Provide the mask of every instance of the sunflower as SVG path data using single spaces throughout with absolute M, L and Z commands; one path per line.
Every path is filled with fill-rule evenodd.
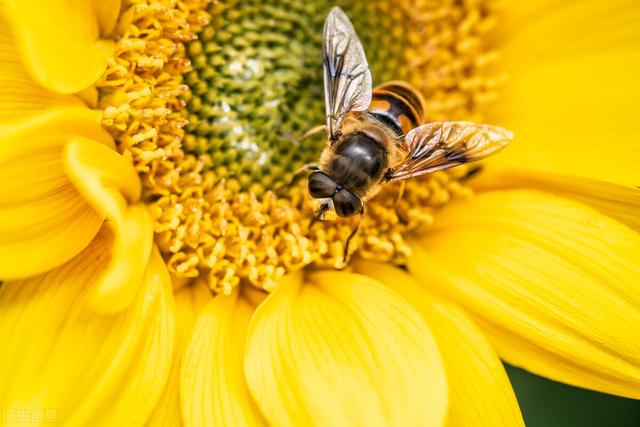
M 345 266 L 342 252 L 353 222 L 315 222 L 303 185 L 294 185 L 284 194 L 274 193 L 300 165 L 317 157 L 322 141 L 299 142 L 296 137 L 323 120 L 319 37 L 330 2 L 291 0 L 209 2 L 204 0 L 122 0 L 80 1 L 2 0 L 0 7 L 0 259 L 0 403 L 4 423 L 87 425 L 492 425 L 523 425 L 520 411 L 500 359 L 556 381 L 617 395 L 640 399 L 640 215 L 636 105 L 640 90 L 637 77 L 640 8 L 634 1 L 535 2 L 501 5 L 492 1 L 337 1 L 352 19 L 366 49 L 376 80 L 404 79 L 419 88 L 427 98 L 429 119 L 476 119 L 509 127 L 517 136 L 511 147 L 477 168 L 461 167 L 412 180 L 397 204 L 394 187 L 374 198 Z

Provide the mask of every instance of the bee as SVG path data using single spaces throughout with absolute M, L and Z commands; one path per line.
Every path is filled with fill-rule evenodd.
M 349 19 L 339 7 L 333 7 L 329 13 L 324 24 L 322 51 L 326 120 L 327 143 L 317 165 L 306 167 L 313 172 L 308 177 L 308 190 L 314 202 L 315 217 L 320 220 L 350 217 L 356 215 L 364 216 L 365 203 L 378 193 L 384 184 L 400 181 L 485 158 L 504 148 L 512 138 L 512 133 L 499 127 L 468 122 L 434 122 L 425 124 L 425 103 L 420 93 L 404 81 L 391 81 L 372 90 L 372 76 L 363 47 Z M 357 231 L 357 226 L 346 241 L 345 258 L 349 241 Z

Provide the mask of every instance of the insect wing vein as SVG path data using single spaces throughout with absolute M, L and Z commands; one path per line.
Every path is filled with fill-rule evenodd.
M 362 111 L 367 109 L 371 102 L 371 74 L 363 47 L 349 20 L 340 8 L 334 7 L 330 12 L 325 22 L 323 37 L 323 63 L 327 125 L 327 131 L 332 140 L 339 134 L 341 123 L 345 115 L 351 111 Z

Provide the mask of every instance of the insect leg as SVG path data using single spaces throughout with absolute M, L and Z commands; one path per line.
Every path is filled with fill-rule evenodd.
M 306 139 L 319 133 L 325 129 L 326 125 L 318 125 L 308 130 L 303 134 L 301 136 L 297 136 L 291 133 L 287 132 L 281 132 L 276 135 L 284 139 L 293 144 L 298 144 Z
M 308 138 L 319 133 L 324 130 L 325 130 L 326 125 L 322 124 L 314 127 L 305 132 L 298 140 L 299 141 L 303 141 Z
M 400 181 L 400 187 L 398 193 L 394 202 L 394 206 L 398 204 L 404 194 L 406 185 L 406 181 L 404 180 L 402 181 Z
M 401 182 L 400 180 L 400 187 L 398 191 L 398 193 L 394 202 L 394 207 L 396 215 L 401 223 L 403 224 L 407 224 L 408 222 L 400 213 L 398 209 L 398 205 L 400 201 L 404 194 L 406 186 L 406 180 L 402 180 Z
M 289 182 L 279 185 L 272 190 L 277 194 L 284 190 L 284 189 L 292 186 L 300 176 L 306 172 L 310 172 L 320 170 L 316 163 L 310 163 L 304 165 L 300 168 L 294 172 Z
M 344 252 L 343 257 L 343 264 L 346 264 L 348 256 L 348 252 L 351 239 L 355 236 L 361 224 L 365 213 L 364 206 L 361 212 L 359 220 L 357 224 L 351 232 L 346 241 L 345 244 Z
M 274 192 L 278 193 L 285 188 L 293 185 L 300 175 L 306 172 L 316 171 L 320 169 L 319 168 L 316 163 L 310 163 L 304 165 L 300 168 L 294 172 L 289 182 L 285 184 L 280 185 L 274 189 Z M 326 126 L 323 124 L 314 127 L 305 132 L 303 135 L 298 138 L 294 138 L 294 142 L 298 143 L 303 141 L 308 138 L 324 130 Z

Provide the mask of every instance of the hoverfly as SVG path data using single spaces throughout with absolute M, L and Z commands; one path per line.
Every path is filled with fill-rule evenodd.
M 425 103 L 419 92 L 406 83 L 397 81 L 385 83 L 372 91 L 372 76 L 363 47 L 349 19 L 339 7 L 333 7 L 325 20 L 323 35 L 323 65 L 327 142 L 317 166 L 306 167 L 313 171 L 308 178 L 308 190 L 314 201 L 316 218 L 321 220 L 358 215 L 364 216 L 364 203 L 380 191 L 381 186 L 387 183 L 403 180 L 485 158 L 505 147 L 512 138 L 512 133 L 499 127 L 468 122 L 435 122 L 424 124 Z M 345 250 L 346 257 L 349 241 L 357 230 L 357 226 L 349 237 Z

